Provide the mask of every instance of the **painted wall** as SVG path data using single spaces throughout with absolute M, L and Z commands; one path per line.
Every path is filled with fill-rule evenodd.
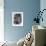
M 42 16 L 43 18 L 43 23 L 41 20 L 40 25 L 41 25 L 46 27 L 46 19 L 45 21 L 46 17 L 46 11 L 44 11 Z M 41 11 L 44 9 L 46 9 L 46 0 L 41 0 L 40 3 L 40 7 Z
M 0 42 L 4 41 L 4 6 L 3 1 L 5 0 L 0 0 Z
M 40 8 L 40 0 L 4 0 L 5 4 L 4 2 L 4 24 L 5 28 L 4 26 L 4 31 L 5 33 L 4 34 L 5 38 L 4 36 L 5 40 L 10 41 L 17 41 L 21 38 L 25 36 L 30 30 L 31 32 L 32 26 L 32 21 L 34 17 L 36 17 L 35 11 L 36 12 L 38 12 Z M 23 27 L 18 27 L 12 26 L 12 13 L 13 11 L 18 12 L 19 11 L 24 13 L 23 17 L 24 15 L 24 23 Z

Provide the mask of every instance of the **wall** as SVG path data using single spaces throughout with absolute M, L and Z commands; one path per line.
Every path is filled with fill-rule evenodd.
M 44 22 L 40 21 L 40 25 L 45 26 L 46 28 L 46 19 L 45 21 L 46 17 L 46 10 L 43 12 L 42 18 L 43 16 L 43 21 Z M 40 7 L 41 11 L 44 9 L 46 9 L 46 4 L 46 0 L 40 0 Z
M 38 12 L 40 8 L 40 0 L 4 0 L 4 37 L 5 35 L 4 39 L 8 41 L 17 41 L 21 38 L 25 36 L 30 30 L 31 32 L 32 26 L 32 21 L 34 17 L 36 17 L 35 11 L 36 12 Z M 12 12 L 14 11 L 18 12 L 16 11 L 21 11 L 25 14 L 23 15 L 24 17 L 24 23 L 23 27 L 18 27 L 12 26 Z
M 3 1 L 5 0 L 0 0 L 0 42 L 4 41 L 4 4 Z

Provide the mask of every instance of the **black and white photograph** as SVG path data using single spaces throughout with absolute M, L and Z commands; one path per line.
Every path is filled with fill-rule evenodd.
M 12 12 L 12 25 L 15 26 L 23 26 L 23 12 Z

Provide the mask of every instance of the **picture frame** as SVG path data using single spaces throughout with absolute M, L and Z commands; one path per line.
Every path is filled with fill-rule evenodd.
M 12 26 L 23 26 L 23 12 L 12 12 Z

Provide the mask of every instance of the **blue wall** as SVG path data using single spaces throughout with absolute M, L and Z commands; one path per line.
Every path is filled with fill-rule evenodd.
M 40 21 L 40 25 L 44 26 L 45 28 L 46 26 L 46 10 L 43 12 L 42 18 L 43 16 L 43 21 L 44 22 Z M 41 10 L 46 9 L 46 4 L 46 0 L 41 0 L 40 3 L 40 10 L 43 11 Z
M 21 38 L 25 36 L 30 30 L 31 32 L 32 26 L 32 19 L 36 16 L 35 12 L 38 11 L 39 11 L 40 7 L 40 0 L 4 0 L 5 4 L 4 2 L 4 27 L 5 25 L 4 29 L 5 33 L 4 34 L 5 38 L 4 36 L 5 40 L 10 41 L 17 41 Z M 12 12 L 14 11 L 18 12 L 19 10 L 20 12 L 24 12 L 24 16 L 23 14 L 24 18 L 24 23 L 23 27 L 18 27 L 12 26 Z

